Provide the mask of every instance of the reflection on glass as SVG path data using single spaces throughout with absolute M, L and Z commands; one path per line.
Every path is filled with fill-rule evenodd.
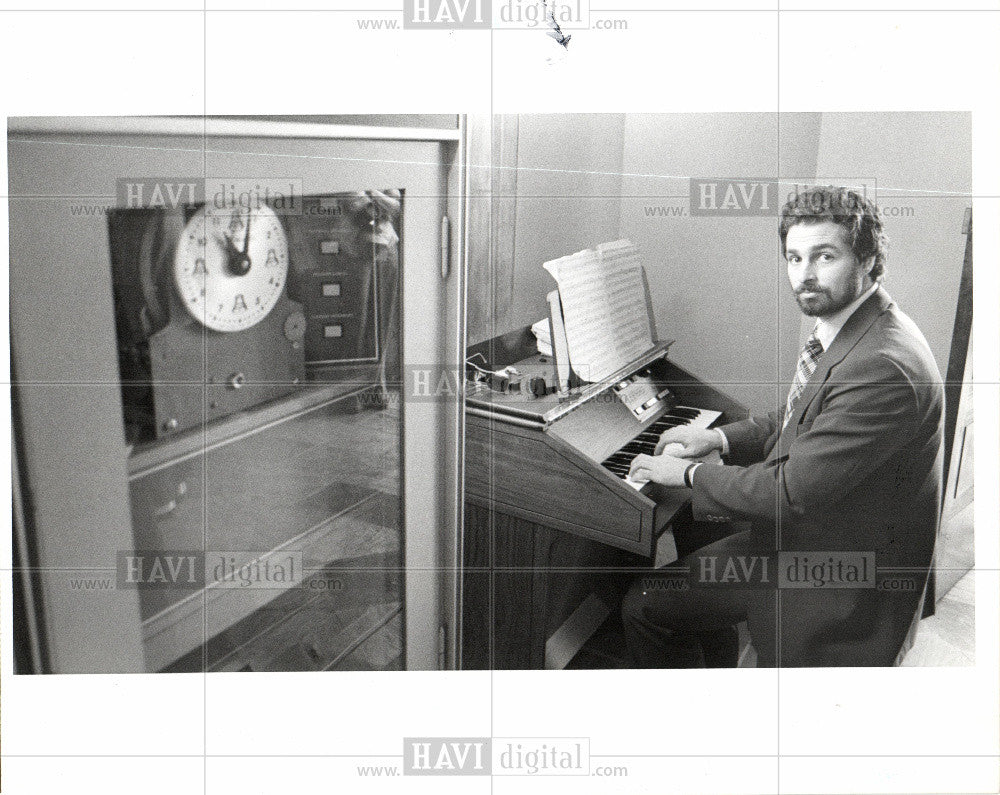
M 398 391 L 400 336 L 398 307 L 403 193 L 399 190 L 374 191 L 302 197 L 299 213 L 287 214 L 244 208 L 115 211 L 109 217 L 126 442 L 131 445 L 130 489 L 139 594 L 147 664 L 152 671 L 271 671 L 400 669 L 403 665 L 402 578 L 401 421 Z M 252 304 L 249 273 L 266 293 L 269 278 L 275 293 L 263 297 L 274 306 L 240 322 L 241 301 Z M 199 300 L 213 304 L 199 316 Z

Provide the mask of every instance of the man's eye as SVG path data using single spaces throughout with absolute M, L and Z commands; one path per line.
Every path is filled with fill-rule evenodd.
M 824 262 L 829 262 L 833 260 L 833 255 L 828 253 L 824 253 L 820 255 L 820 260 Z

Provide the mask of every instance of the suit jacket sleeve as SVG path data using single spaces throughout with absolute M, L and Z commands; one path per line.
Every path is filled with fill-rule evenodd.
M 839 501 L 912 439 L 919 423 L 920 405 L 914 386 L 895 362 L 885 358 L 867 359 L 862 367 L 843 366 L 815 398 L 823 401 L 810 426 L 800 429 L 785 458 L 746 466 L 701 466 L 695 474 L 693 488 L 694 518 L 774 524 L 779 513 L 786 518 L 807 516 Z M 737 422 L 749 439 L 757 440 L 762 432 Z M 795 433 L 796 429 L 790 426 L 784 432 Z
M 780 426 L 776 413 L 772 412 L 765 416 L 754 416 L 741 421 L 723 426 L 720 429 L 725 435 L 729 445 L 730 454 L 737 459 L 750 461 L 763 459 L 768 449 L 768 441 L 776 432 Z

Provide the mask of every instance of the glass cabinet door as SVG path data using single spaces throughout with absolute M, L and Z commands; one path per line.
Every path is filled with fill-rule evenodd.
M 36 659 L 20 668 L 53 672 L 398 670 L 447 666 L 454 596 L 447 566 L 455 558 L 460 408 L 457 393 L 430 394 L 409 385 L 459 370 L 462 272 L 441 257 L 461 250 L 459 193 L 458 130 L 441 140 L 323 139 L 271 134 L 222 137 L 115 134 L 113 119 L 103 135 L 59 130 L 10 136 L 11 305 L 19 480 L 30 494 L 17 529 L 27 602 L 22 625 L 31 631 Z

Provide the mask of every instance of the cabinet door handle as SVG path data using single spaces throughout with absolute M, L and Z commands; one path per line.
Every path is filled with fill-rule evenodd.
M 448 278 L 450 271 L 450 221 L 447 215 L 442 217 L 441 226 L 441 239 L 440 244 L 441 248 L 440 252 L 441 258 L 441 274 L 443 281 Z

